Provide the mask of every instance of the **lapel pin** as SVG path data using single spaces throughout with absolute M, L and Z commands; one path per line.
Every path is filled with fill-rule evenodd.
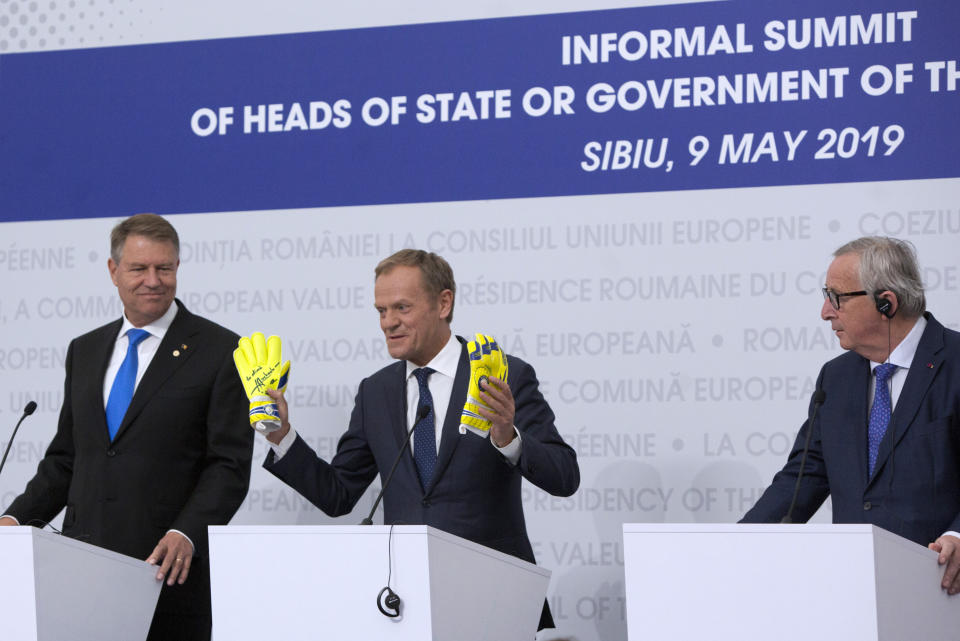
M 928 363 L 926 364 L 927 368 L 933 369 L 934 368 L 934 364 L 932 363 Z
M 180 351 L 180 350 L 175 349 L 174 351 L 173 349 L 172 355 L 175 357 L 179 357 L 181 352 Z

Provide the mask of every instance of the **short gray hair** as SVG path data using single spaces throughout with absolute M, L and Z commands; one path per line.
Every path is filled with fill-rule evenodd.
M 128 236 L 143 236 L 155 242 L 167 242 L 172 243 L 178 257 L 180 248 L 178 235 L 174 227 L 165 219 L 158 215 L 150 213 L 143 213 L 134 215 L 123 220 L 114 227 L 111 233 L 111 257 L 115 262 L 119 263 L 122 256 L 122 251 Z
M 432 252 L 416 249 L 402 249 L 382 260 L 375 268 L 375 280 L 381 276 L 400 266 L 416 267 L 420 269 L 423 284 L 428 294 L 436 300 L 444 290 L 450 290 L 452 294 L 451 309 L 446 319 L 449 324 L 452 320 L 456 289 L 456 285 L 452 269 L 448 262 L 442 257 Z
M 854 240 L 843 245 L 834 252 L 835 257 L 850 254 L 859 255 L 859 275 L 862 287 L 875 300 L 879 292 L 889 290 L 897 296 L 900 311 L 909 318 L 917 318 L 926 311 L 926 301 L 915 249 L 911 242 L 889 237 L 869 236 Z

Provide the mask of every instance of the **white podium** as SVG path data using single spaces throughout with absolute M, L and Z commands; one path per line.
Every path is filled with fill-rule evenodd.
M 871 525 L 841 525 L 625 524 L 623 528 L 628 637 L 632 641 L 681 641 L 767 639 L 782 641 L 821 639 L 852 641 L 955 641 L 960 638 L 960 597 L 950 597 L 938 587 L 943 570 L 937 564 L 937 553 Z
M 133 641 L 146 639 L 162 584 L 155 579 L 156 569 L 143 561 L 32 527 L 0 527 L 0 638 L 21 641 Z
M 214 641 L 233 641 L 273 639 L 343 641 L 530 641 L 534 640 L 551 572 L 535 565 L 426 526 L 394 526 L 391 539 L 389 526 L 210 526 L 209 530 Z M 379 613 L 375 597 L 388 582 L 388 557 L 393 560 L 390 586 L 402 599 L 401 618 L 391 619 Z

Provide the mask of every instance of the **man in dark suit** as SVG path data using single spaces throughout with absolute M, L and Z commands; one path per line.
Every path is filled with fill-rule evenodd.
M 231 362 L 238 335 L 191 313 L 175 298 L 179 243 L 175 229 L 159 215 L 141 214 L 122 221 L 112 230 L 109 271 L 123 304 L 125 317 L 72 340 L 67 353 L 64 397 L 57 432 L 24 493 L 11 504 L 0 525 L 46 523 L 66 507 L 63 534 L 159 565 L 157 580 L 165 580 L 150 632 L 150 641 L 209 639 L 211 630 L 207 525 L 227 523 L 241 503 L 248 489 L 253 442 L 244 406 L 245 394 Z
M 950 595 L 960 592 L 960 384 L 960 334 L 943 327 L 925 308 L 925 297 L 914 250 L 908 243 L 891 238 L 865 237 L 839 247 L 827 272 L 821 317 L 830 323 L 843 348 L 850 351 L 824 364 L 816 385 L 825 394 L 813 422 L 804 423 L 787 463 L 742 521 L 746 522 L 779 522 L 788 511 L 801 463 L 804 443 L 810 431 L 810 446 L 792 520 L 806 521 L 831 494 L 834 523 L 871 523 L 938 551 L 940 565 L 946 565 L 941 585 Z
M 491 378 L 480 394 L 489 405 L 478 412 L 492 423 L 488 439 L 461 433 L 459 427 L 471 373 L 465 343 L 450 331 L 456 286 L 451 268 L 440 256 L 417 250 L 403 250 L 381 261 L 375 271 L 375 304 L 390 355 L 399 360 L 361 381 L 349 425 L 330 464 L 322 460 L 289 425 L 286 403 L 278 392 L 270 392 L 277 401 L 282 428 L 266 436 L 272 445 L 264 466 L 330 516 L 347 515 L 379 472 L 382 483 L 403 446 L 408 431 L 417 423 L 412 455 L 403 456 L 384 498 L 384 523 L 426 524 L 531 562 L 536 562 L 526 531 L 521 499 L 521 482 L 524 478 L 550 494 L 569 497 L 580 484 L 575 452 L 562 440 L 554 424 L 554 415 L 540 392 L 533 368 L 522 360 L 508 356 L 508 381 Z M 540 627 L 553 627 L 547 610 Z

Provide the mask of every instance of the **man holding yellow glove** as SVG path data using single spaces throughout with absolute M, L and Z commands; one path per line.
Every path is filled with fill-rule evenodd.
M 252 348 L 240 347 L 237 363 L 252 403 L 262 392 L 259 378 L 267 382 L 262 387 L 276 404 L 276 413 L 262 405 L 251 407 L 251 417 L 267 416 L 258 422 L 266 426 L 279 418 L 280 428 L 264 435 L 271 447 L 263 466 L 330 516 L 348 515 L 378 474 L 382 483 L 396 461 L 400 461 L 382 499 L 384 523 L 426 524 L 533 563 L 533 549 L 526 532 L 520 487 L 523 479 L 554 496 L 570 496 L 580 484 L 575 451 L 564 442 L 554 424 L 555 416 L 543 397 L 533 368 L 518 358 L 507 356 L 493 338 L 481 334 L 469 342 L 452 334 L 450 327 L 456 286 L 449 263 L 435 254 L 406 248 L 381 261 L 375 269 L 374 300 L 388 352 L 396 361 L 361 381 L 348 429 L 339 440 L 336 453 L 330 463 L 320 458 L 291 426 L 281 384 L 288 365 L 280 366 L 279 352 L 272 358 L 268 340 L 261 365 L 255 336 L 251 338 Z M 545 606 L 539 628 L 554 627 L 549 611 Z M 267 372 L 280 373 L 274 389 Z M 491 438 L 477 438 L 464 432 L 469 431 Z M 401 454 L 409 438 L 409 449 Z

